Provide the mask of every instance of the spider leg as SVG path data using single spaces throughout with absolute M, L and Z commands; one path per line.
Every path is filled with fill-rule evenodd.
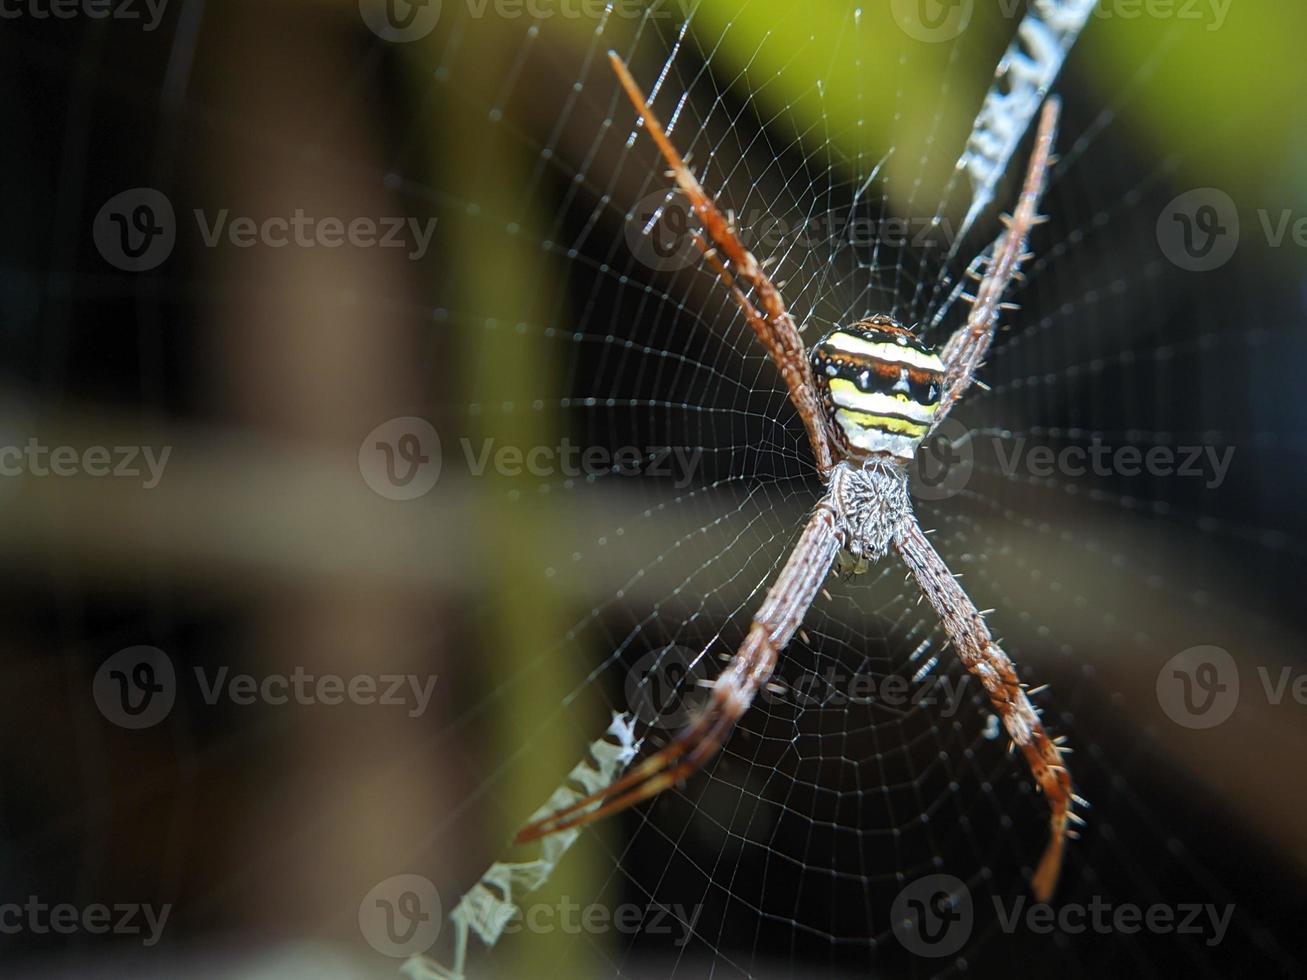
M 514 842 L 529 842 L 570 828 L 582 826 L 613 813 L 625 810 L 687 778 L 715 756 L 741 716 L 747 711 L 758 691 L 770 679 L 781 651 L 788 645 L 820 588 L 845 540 L 832 503 L 821 501 L 755 618 L 744 642 L 713 685 L 706 714 L 673 741 L 611 785 L 521 829 Z
M 742 244 L 728 220 L 692 173 L 666 133 L 622 59 L 610 50 L 609 59 L 622 86 L 671 170 L 677 184 L 689 201 L 693 212 L 724 261 L 713 259 L 714 252 L 698 242 L 744 310 L 750 326 L 766 349 L 790 392 L 791 401 L 799 413 L 816 457 L 818 469 L 823 476 L 829 474 L 834 462 L 820 399 L 817 393 L 801 337 L 778 289 L 764 272 L 760 263 Z M 756 295 L 759 309 L 741 302 L 743 294 L 730 277 L 746 282 Z M 724 274 L 724 266 L 729 266 L 730 276 Z
M 759 687 L 735 677 L 723 682 L 730 672 L 730 667 L 713 686 L 709 708 L 702 718 L 663 749 L 653 755 L 612 785 L 522 829 L 515 838 L 515 843 L 526 843 L 559 832 L 588 824 L 636 805 L 683 780 L 707 763 L 719 750 L 736 723 L 750 704 Z M 745 668 L 741 671 L 748 678 L 761 666 L 769 677 L 776 660 L 776 653 L 760 642 L 764 638 L 755 626 L 731 663 Z
M 941 353 L 945 371 L 941 401 L 934 422 L 936 427 L 975 380 L 975 375 L 991 346 L 1003 306 L 1003 297 L 1013 279 L 1019 277 L 1021 264 L 1030 256 L 1026 252 L 1030 230 L 1044 220 L 1038 213 L 1039 203 L 1045 190 L 1060 111 L 1060 101 L 1051 96 L 1044 106 L 1034 148 L 1021 194 L 1014 214 L 1004 217 L 1005 230 L 995 243 L 986 272 L 977 290 L 967 322 L 950 337 Z
M 1074 797 L 1070 774 L 1058 745 L 1048 735 L 1019 678 L 1011 660 L 991 636 L 982 616 L 922 531 L 914 515 L 906 514 L 895 538 L 895 548 L 915 578 L 920 589 L 935 610 L 964 667 L 980 681 L 1014 745 L 1019 748 L 1050 807 L 1050 837 L 1030 884 L 1038 901 L 1049 901 L 1058 881 L 1070 820 L 1078 820 L 1071 810 Z

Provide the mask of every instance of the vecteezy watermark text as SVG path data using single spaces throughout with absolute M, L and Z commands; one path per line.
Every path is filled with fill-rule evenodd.
M 238 706 L 264 705 L 334 706 L 346 704 L 404 709 L 411 719 L 426 713 L 438 677 L 394 673 L 342 675 L 309 671 L 298 665 L 289 673 L 234 673 L 225 665 L 212 670 L 197 665 L 192 671 L 202 702 L 213 707 L 223 701 Z M 154 646 L 133 646 L 117 652 L 101 665 L 92 683 L 92 695 L 100 711 L 109 721 L 125 729 L 143 729 L 157 724 L 167 717 L 175 703 L 178 686 L 177 673 L 168 655 Z
M 945 674 L 930 673 L 910 679 L 901 675 L 846 671 L 833 664 L 820 672 L 806 671 L 790 682 L 777 675 L 756 694 L 755 703 L 774 706 L 789 705 L 804 708 L 836 708 L 852 706 L 879 706 L 898 713 L 921 707 L 942 706 L 942 717 L 951 718 L 963 704 L 970 679 L 968 674 L 957 680 Z M 712 668 L 716 661 L 712 654 L 681 645 L 668 645 L 642 655 L 626 672 L 625 688 L 628 708 L 643 723 L 670 731 L 681 730 L 701 715 L 710 698 Z
M 1012 899 L 993 894 L 992 903 L 999 930 L 1010 935 L 1022 930 L 1036 935 L 1061 934 L 1131 935 L 1141 933 L 1199 937 L 1206 946 L 1215 947 L 1225 938 L 1236 906 L 1232 904 L 1218 906 L 1212 903 L 1153 903 L 1113 902 L 1097 894 L 1087 902 L 1032 903 L 1025 894 Z M 946 874 L 930 874 L 909 883 L 901 890 L 890 909 L 894 933 L 907 950 L 919 956 L 936 958 L 954 955 L 964 947 L 974 928 L 975 912 L 971 890 L 959 878 Z
M 1089 446 L 1070 445 L 1057 450 L 1043 445 L 1028 449 L 1025 437 L 1017 437 L 1009 443 L 995 440 L 995 451 L 998 456 L 1000 469 L 1009 477 L 1024 469 L 1029 476 L 1042 479 L 1060 475 L 1075 478 L 1087 476 L 1108 477 L 1112 476 L 1135 477 L 1143 475 L 1161 477 L 1202 478 L 1209 490 L 1222 486 L 1235 452 L 1235 447 L 1195 446 L 1154 446 L 1144 449 L 1130 445 L 1112 447 L 1095 436 Z
M 251 248 L 258 245 L 274 248 L 298 247 L 305 248 L 337 248 L 347 245 L 358 248 L 404 248 L 409 259 L 419 260 L 428 252 L 438 219 L 432 217 L 423 221 L 411 216 L 370 217 L 362 216 L 349 219 L 312 216 L 297 208 L 290 216 L 271 216 L 260 219 L 244 216 L 233 217 L 227 208 L 210 215 L 201 209 L 195 209 L 194 214 L 204 245 L 214 248 L 225 241 L 236 248 Z
M 682 21 L 692 12 L 694 0 L 359 0 L 360 14 L 366 25 L 380 38 L 397 44 L 422 40 L 438 25 L 444 5 L 458 3 L 463 7 L 462 15 L 473 20 L 495 18 L 510 21 L 588 20 L 597 23 L 615 19 L 668 20 L 679 17 Z
M 1028 437 L 1007 433 L 983 435 L 971 431 L 960 421 L 949 417 L 923 442 L 911 467 L 910 491 L 919 499 L 944 500 L 967 489 L 982 450 L 992 451 L 992 464 L 1005 478 L 1047 480 L 1063 477 L 1069 480 L 1116 477 L 1133 479 L 1141 477 L 1202 480 L 1205 490 L 1217 490 L 1224 484 L 1234 459 L 1237 447 L 1212 445 L 1111 445 L 1095 434 L 1085 445 L 1079 442 L 1057 446 L 1041 443 L 1032 445 Z M 1081 438 L 1080 434 L 1072 433 L 1067 438 Z
M 22 476 L 67 478 L 79 476 L 102 478 L 140 479 L 145 490 L 153 489 L 158 486 L 172 451 L 172 446 L 107 446 L 99 445 L 80 448 L 67 445 L 47 446 L 36 437 L 31 437 L 24 446 L 0 446 L 0 477 L 17 477 Z
M 225 699 L 236 705 L 245 706 L 261 703 L 277 706 L 293 703 L 303 706 L 318 705 L 334 706 L 344 704 L 404 707 L 410 717 L 418 717 L 426 711 L 437 679 L 435 675 L 420 676 L 411 674 L 360 674 L 347 677 L 330 673 L 314 674 L 297 665 L 290 674 L 271 673 L 260 677 L 250 674 L 231 674 L 227 666 L 221 667 L 210 675 L 200 666 L 193 671 L 205 704 L 214 705 Z
M 429 251 L 438 219 L 409 216 L 326 216 L 310 214 L 300 207 L 287 214 L 255 216 L 234 214 L 227 208 L 211 211 L 199 208 L 192 211 L 200 243 L 205 247 L 335 249 L 340 247 L 402 249 L 409 260 L 420 261 Z M 171 254 L 177 241 L 179 225 L 171 200 L 159 190 L 142 186 L 118 193 L 102 206 L 93 225 L 93 239 L 104 261 L 124 271 L 143 272 L 159 267 Z
M 1145 906 L 1130 902 L 1113 903 L 1094 895 L 1088 903 L 1064 902 L 1056 906 L 1040 902 L 1031 903 L 1025 895 L 1006 903 L 998 896 L 994 896 L 993 903 L 1001 930 L 1010 934 L 1022 928 L 1031 933 L 1045 935 L 1057 932 L 1074 935 L 1086 933 L 1131 935 L 1142 932 L 1163 935 L 1169 934 L 1200 937 L 1207 947 L 1217 946 L 1226 935 L 1235 907 L 1230 903 L 1219 907 L 1212 903 L 1155 903 Z
M 809 251 L 837 243 L 857 249 L 885 248 L 946 249 L 955 239 L 955 229 L 947 217 L 910 218 L 870 216 L 840 212 L 821 213 L 791 221 L 760 207 L 734 214 L 735 233 L 745 247 L 761 255 L 793 250 Z M 659 190 L 637 201 L 625 226 L 628 247 L 635 258 L 654 271 L 673 271 L 691 266 L 702 258 L 694 241 L 698 224 L 684 198 Z
M 172 909 L 172 904 L 163 904 L 157 908 L 147 903 L 93 903 L 82 905 L 67 903 L 50 904 L 30 894 L 23 903 L 9 902 L 0 904 L 0 934 L 72 935 L 82 933 L 93 935 L 142 936 L 142 946 L 152 947 L 159 941 Z
M 763 703 L 792 703 L 804 707 L 882 706 L 891 710 L 940 705 L 943 718 L 952 717 L 962 705 L 970 675 L 955 679 L 945 674 L 930 674 L 917 680 L 894 674 L 879 675 L 865 672 L 846 673 L 832 666 L 820 673 L 808 672 L 802 674 L 794 681 L 774 689 L 769 685 L 759 693 L 757 700 Z
M 142 31 L 152 32 L 159 26 L 170 0 L 0 0 L 0 20 L 30 19 L 39 21 L 48 20 L 70 20 L 81 17 L 91 20 L 143 21 Z
M 458 442 L 465 469 L 472 477 L 482 477 L 492 473 L 509 479 L 527 476 L 542 479 L 592 480 L 602 477 L 642 477 L 672 480 L 675 489 L 683 489 L 693 483 L 703 458 L 703 449 L 674 446 L 624 447 L 583 446 L 564 436 L 556 445 L 520 446 L 490 437 L 479 440 L 463 437 Z M 369 488 L 391 500 L 410 500 L 424 495 L 435 486 L 444 465 L 441 440 L 433 425 L 418 416 L 403 416 L 382 423 L 365 436 L 358 451 L 358 468 Z
M 680 935 L 672 944 L 678 948 L 683 947 L 691 938 L 695 925 L 703 911 L 702 904 L 689 909 L 679 904 L 669 906 L 654 902 L 644 904 L 626 903 L 611 907 L 602 903 L 579 904 L 564 896 L 554 903 L 536 903 L 524 907 L 504 928 L 504 934 L 525 932 L 533 934 L 563 933 L 569 935 L 615 933 L 627 935 L 643 934 L 657 936 Z
M 1089 15 L 1097 19 L 1130 22 L 1142 20 L 1173 21 L 1204 24 L 1207 31 L 1218 31 L 1226 22 L 1233 0 L 1098 0 Z M 916 40 L 932 43 L 942 43 L 954 40 L 967 30 L 974 18 L 977 8 L 976 0 L 891 0 L 890 9 L 900 29 Z M 1027 11 L 1027 0 L 997 0 L 997 8 L 1002 17 L 1013 20 Z M 1055 7 L 1051 0 L 1034 0 L 1035 9 Z
M 668 446 L 650 447 L 647 451 L 631 445 L 612 449 L 601 446 L 583 447 L 564 437 L 557 446 L 534 446 L 526 449 L 487 438 L 477 445 L 467 438 L 460 441 L 470 474 L 480 477 L 490 470 L 502 476 L 513 477 L 528 474 L 535 477 L 591 478 L 606 475 L 672 478 L 677 489 L 687 487 L 694 477 L 702 458 L 702 450 Z

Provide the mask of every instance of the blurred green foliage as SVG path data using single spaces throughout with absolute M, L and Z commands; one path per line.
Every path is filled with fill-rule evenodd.
M 1103 108 L 1117 110 L 1146 160 L 1176 156 L 1180 168 L 1192 178 L 1220 185 L 1238 197 L 1285 194 L 1302 185 L 1307 165 L 1301 140 L 1287 158 L 1286 134 L 1304 129 L 1307 65 L 1301 48 L 1307 37 L 1307 3 L 1260 0 L 1102 0 L 1072 55 L 1069 70 L 1101 93 Z M 853 29 L 846 0 L 703 0 L 692 23 L 699 37 L 717 39 L 715 72 L 725 80 L 742 71 L 763 115 L 792 112 L 795 130 L 822 133 L 852 158 L 869 145 L 877 157 L 892 143 L 897 151 L 887 167 L 892 198 L 927 165 L 926 180 L 939 187 L 951 161 L 926 152 L 934 139 L 955 140 L 966 134 L 992 79 L 995 61 L 1012 36 L 1025 5 L 1012 0 L 977 3 L 973 20 L 957 40 L 933 44 L 904 38 L 887 2 L 865 4 L 858 29 Z M 825 79 L 821 98 L 813 98 L 815 79 Z

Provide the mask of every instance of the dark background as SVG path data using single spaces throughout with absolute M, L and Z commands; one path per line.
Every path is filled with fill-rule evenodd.
M 664 642 L 698 647 L 747 623 L 747 595 L 729 572 L 780 560 L 816 490 L 799 427 L 732 309 L 700 269 L 661 273 L 631 259 L 620 209 L 665 182 L 645 139 L 620 153 L 632 119 L 597 53 L 619 45 L 647 81 L 676 42 L 677 21 L 594 41 L 589 27 L 469 18 L 454 4 L 420 45 L 391 45 L 368 31 L 353 4 L 172 2 L 155 33 L 110 20 L 0 22 L 0 218 L 1 442 L 173 446 L 167 478 L 148 493 L 129 480 L 2 478 L 5 651 L 0 687 L 0 900 L 173 904 L 158 947 L 124 936 L 0 935 L 0 970 L 11 975 L 392 975 L 396 967 L 360 941 L 356 903 L 381 877 L 415 871 L 438 882 L 447 913 L 623 702 L 622 668 Z M 702 904 L 699 934 L 683 952 L 658 935 L 513 937 L 470 963 L 472 976 L 930 975 L 937 972 L 1167 975 L 1298 975 L 1304 867 L 1303 705 L 1265 703 L 1256 668 L 1303 670 L 1300 588 L 1305 253 L 1261 241 L 1257 209 L 1307 216 L 1300 63 L 1284 46 L 1303 26 L 1299 12 L 1237 9 L 1219 32 L 1147 22 L 1094 22 L 1057 86 L 1065 101 L 1061 155 L 1029 285 L 992 361 L 991 392 L 960 417 L 980 433 L 1016 429 L 1057 448 L 1096 433 L 1119 444 L 1237 446 L 1227 484 L 1116 475 L 1082 482 L 1008 476 L 982 443 L 968 494 L 919 509 L 1034 683 L 1052 683 L 1049 720 L 1072 738 L 1078 790 L 1094 804 L 1084 841 L 1072 846 L 1059 900 L 1236 904 L 1234 924 L 1219 947 L 1169 935 L 1003 937 L 987 899 L 1018 896 L 1043 834 L 1043 812 L 1019 769 L 980 740 L 984 701 L 948 720 L 926 711 L 890 721 L 870 710 L 771 711 L 742 725 L 742 747 L 655 808 L 583 838 L 547 888 L 586 901 Z M 738 55 L 760 35 L 822 51 L 834 2 L 787 14 L 774 5 L 708 3 L 695 15 L 659 110 L 689 91 L 683 146 L 704 129 L 724 196 L 783 214 L 840 208 L 863 174 L 811 128 L 811 62 L 797 56 L 782 81 L 764 89 L 766 56 L 747 78 Z M 589 446 L 683 444 L 709 449 L 692 489 L 650 522 L 636 517 L 670 498 L 653 479 L 542 488 L 530 479 L 448 480 L 411 507 L 370 494 L 356 468 L 359 442 L 386 418 L 430 418 L 450 454 L 463 433 L 528 444 L 564 433 Z M 161 647 L 179 668 L 438 674 L 429 712 L 206 704 L 187 683 L 166 723 L 138 733 L 109 724 L 90 695 L 98 667 L 135 643 Z M 400 214 L 439 221 L 431 253 L 416 263 L 379 249 L 206 249 L 185 216 L 195 207 L 244 213 Z M 903 623 L 912 598 L 894 576 L 839 588 L 794 657 L 900 675 L 917 640 Z M 978 902 L 976 934 L 960 960 L 913 959 L 893 940 L 887 910 L 903 884 L 933 864 L 966 880 Z M 982 13 L 956 58 L 915 49 L 897 98 L 969 121 L 1013 22 Z M 165 190 L 182 220 L 177 250 L 154 272 L 123 273 L 97 253 L 90 230 L 105 200 L 140 185 Z M 1238 204 L 1245 238 L 1231 263 L 1208 274 L 1180 271 L 1159 250 L 1155 225 L 1173 197 L 1197 186 L 1223 189 Z M 1208 732 L 1173 725 L 1156 701 L 1158 669 L 1198 643 L 1225 647 L 1238 661 L 1244 694 L 1232 720 Z M 901 303 L 888 276 L 860 290 L 812 273 L 854 256 L 793 256 L 791 305 L 831 324 Z M 654 582 L 614 595 L 670 541 L 748 503 L 755 522 L 701 534 Z M 893 173 L 877 201 L 893 213 L 931 213 L 939 194 L 905 202 Z M 782 803 L 764 837 L 736 805 L 753 794 Z M 668 350 L 714 365 L 745 390 L 664 364 Z M 945 176 L 958 147 L 950 134 L 921 173 Z M 580 402 L 593 395 L 637 402 L 594 413 Z M 619 525 L 633 533 L 606 553 L 593 542 Z M 884 268 L 914 267 L 915 256 L 885 254 Z

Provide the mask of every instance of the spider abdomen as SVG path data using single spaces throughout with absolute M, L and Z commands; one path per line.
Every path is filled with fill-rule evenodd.
M 928 431 L 939 406 L 944 367 L 938 355 L 890 318 L 882 316 L 831 332 L 814 346 L 811 353 L 815 381 L 821 392 L 834 437 L 851 457 L 889 456 L 909 462 Z

